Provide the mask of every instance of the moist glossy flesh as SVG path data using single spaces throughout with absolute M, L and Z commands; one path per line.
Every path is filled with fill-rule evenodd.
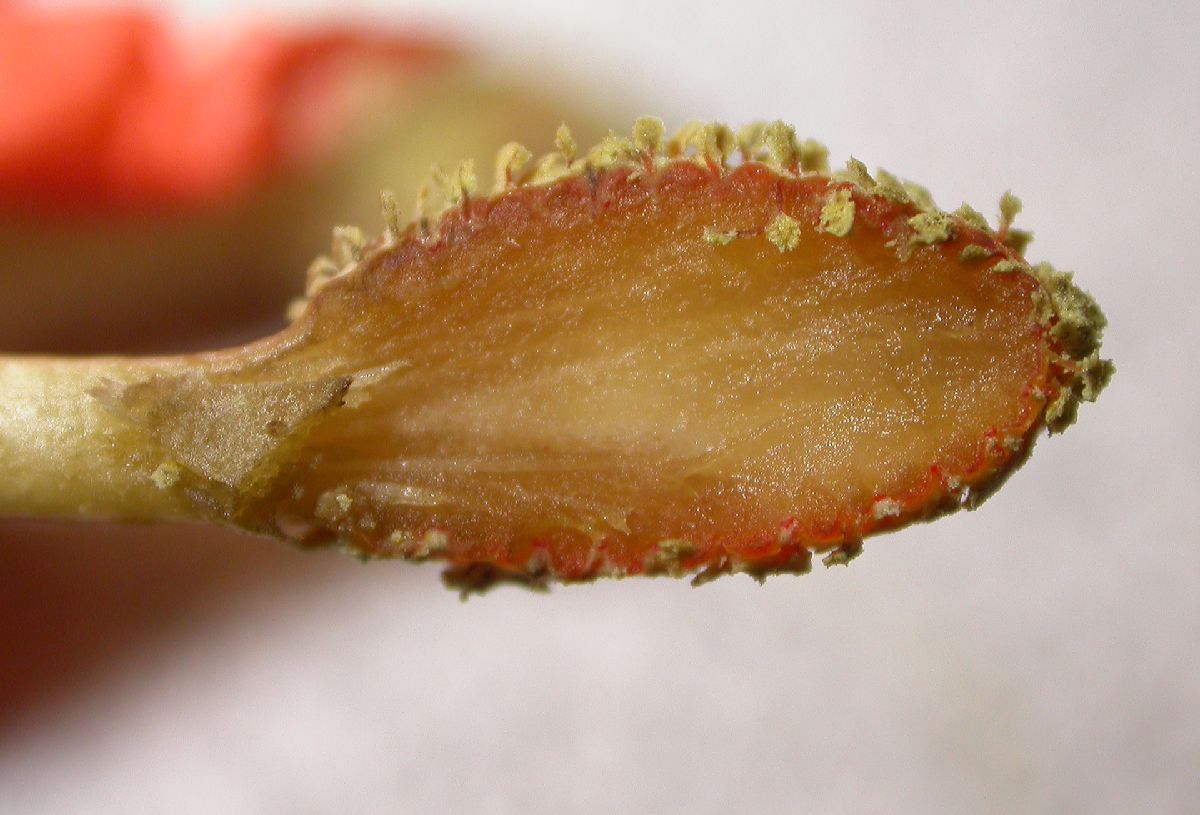
M 853 542 L 866 532 L 933 511 L 982 470 L 1014 454 L 1038 416 L 1028 387 L 1045 376 L 1047 353 L 1031 314 L 1031 277 L 993 272 L 989 261 L 959 261 L 962 245 L 995 241 L 962 225 L 960 239 L 930 246 L 910 245 L 909 209 L 861 195 L 852 231 L 842 238 L 818 229 L 828 178 L 786 179 L 754 164 L 722 175 L 684 162 L 632 180 L 625 171 L 592 186 L 585 178 L 510 193 L 446 218 L 439 239 L 409 239 L 374 258 L 364 272 L 331 282 L 294 330 L 305 336 L 281 363 L 353 378 L 346 404 L 316 426 L 264 497 L 246 510 L 259 523 L 305 541 L 341 537 L 369 554 L 444 555 L 453 561 L 491 563 L 503 572 L 550 570 L 565 578 L 761 561 L 780 565 L 795 552 Z M 781 211 L 799 224 L 799 241 L 785 252 L 764 233 Z

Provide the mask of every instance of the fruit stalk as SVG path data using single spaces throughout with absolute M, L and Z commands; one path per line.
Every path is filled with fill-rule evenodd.
M 172 476 L 148 438 L 107 410 L 89 391 L 108 381 L 146 378 L 181 366 L 177 359 L 71 358 L 30 357 L 0 357 L 0 515 L 68 518 L 157 519 L 167 520 L 197 518 L 197 505 L 182 494 L 160 487 Z

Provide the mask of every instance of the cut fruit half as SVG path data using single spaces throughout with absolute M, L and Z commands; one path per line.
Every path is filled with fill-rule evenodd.
M 1104 318 L 1093 300 L 1050 266 L 1028 266 L 1015 248 L 1024 238 L 1009 226 L 1018 204 L 1008 196 L 997 232 L 967 207 L 952 215 L 935 209 L 924 191 L 852 162 L 844 172 L 828 173 L 824 149 L 779 123 L 732 132 L 718 125 L 692 125 L 668 142 L 658 120 L 642 119 L 630 139 L 615 137 L 580 155 L 563 129 L 558 153 L 535 162 L 515 144 L 500 154 L 495 194 L 478 197 L 469 166 L 441 179 L 446 208 L 402 228 L 388 199 L 386 233 L 369 243 L 354 228 L 336 231 L 334 254 L 313 264 L 308 295 L 287 331 L 253 346 L 116 373 L 92 391 L 124 433 L 154 453 L 136 459 L 146 479 L 186 512 L 309 545 L 338 543 L 363 556 L 446 560 L 448 583 L 470 591 L 507 578 L 533 584 L 641 574 L 693 575 L 697 582 L 726 572 L 805 572 L 815 551 L 841 563 L 858 553 L 863 537 L 978 502 L 1022 461 L 1041 427 L 1060 430 L 1073 420 L 1079 401 L 1094 399 L 1112 371 L 1097 355 Z

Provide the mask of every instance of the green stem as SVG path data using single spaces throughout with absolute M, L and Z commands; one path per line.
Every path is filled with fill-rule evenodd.
M 179 360 L 163 359 L 0 357 L 0 515 L 67 518 L 154 519 L 162 520 L 196 518 L 198 513 L 181 491 L 162 488 L 174 475 L 161 469 L 164 460 L 157 441 L 141 429 L 109 412 L 89 391 L 107 380 L 128 382 L 179 369 Z

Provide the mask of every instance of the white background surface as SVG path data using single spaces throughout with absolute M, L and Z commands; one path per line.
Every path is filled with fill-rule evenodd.
M 1110 315 L 1105 351 L 1119 366 L 1112 386 L 1067 435 L 1042 441 L 1028 465 L 981 510 L 871 541 L 851 567 L 757 584 L 742 576 L 696 590 L 672 581 L 611 582 L 536 595 L 509 589 L 463 604 L 442 589 L 434 567 L 356 563 L 328 553 L 306 556 L 266 544 L 264 557 L 286 562 L 250 590 L 216 592 L 49 704 L 0 724 L 0 812 L 497 812 L 980 812 L 1200 812 L 1200 527 L 1195 496 L 1200 483 L 1196 220 L 1200 15 L 1195 4 L 980 3 L 944 4 L 742 2 L 710 8 L 695 2 L 338 3 L 336 12 L 277 0 L 276 12 L 330 18 L 358 7 L 382 20 L 423 17 L 457 24 L 512 66 L 534 57 L 570 83 L 587 76 L 677 125 L 690 118 L 785 118 L 829 145 L 837 161 L 853 155 L 927 184 L 944 207 L 968 200 L 994 219 L 998 194 L 1011 187 L 1027 204 L 1019 223 L 1038 233 L 1029 257 L 1076 270 Z M 187 5 L 188 23 L 207 26 L 242 7 L 231 0 Z

